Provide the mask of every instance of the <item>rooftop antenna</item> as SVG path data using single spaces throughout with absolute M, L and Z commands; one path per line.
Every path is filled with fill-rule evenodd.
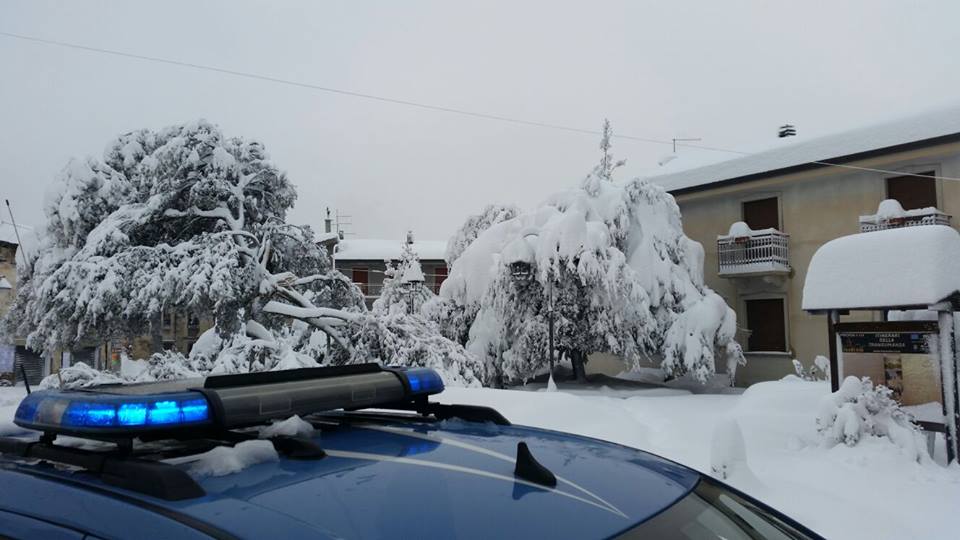
M 351 235 L 354 234 L 348 231 L 348 227 L 352 226 L 352 216 L 343 214 L 340 213 L 339 208 L 336 212 L 336 229 L 338 236 L 342 239 L 347 235 Z
M 22 255 L 25 266 L 28 264 L 28 257 L 26 251 L 19 234 L 19 230 L 12 212 L 12 208 L 10 204 L 8 199 L 5 199 L 6 207 L 7 205 L 8 210 L 18 243 L 18 250 Z
M 794 125 L 790 124 L 785 124 L 779 128 L 778 133 L 778 138 L 784 138 L 794 136 L 796 136 L 796 129 Z
M 701 141 L 703 138 L 672 138 L 673 148 L 674 155 L 677 151 L 677 142 L 690 142 Z

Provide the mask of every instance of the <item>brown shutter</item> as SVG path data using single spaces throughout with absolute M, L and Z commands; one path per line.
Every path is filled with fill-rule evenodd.
M 747 319 L 747 326 L 751 333 L 748 340 L 748 351 L 787 351 L 783 299 L 757 299 L 746 301 Z
M 359 286 L 362 292 L 366 295 L 368 292 L 369 276 L 367 268 L 352 268 L 352 281 Z
M 912 176 L 902 176 L 887 179 L 887 198 L 897 200 L 905 210 L 932 207 L 937 207 L 936 184 L 934 178 L 923 178 Z M 934 171 L 927 171 L 919 174 L 934 176 Z
M 771 229 L 780 229 L 779 218 L 779 207 L 777 197 L 743 202 L 743 221 L 753 230 Z
M 445 266 L 440 266 L 435 269 L 434 274 L 435 287 L 434 290 L 435 294 L 439 294 L 439 291 L 442 284 L 446 279 L 448 275 L 448 268 Z

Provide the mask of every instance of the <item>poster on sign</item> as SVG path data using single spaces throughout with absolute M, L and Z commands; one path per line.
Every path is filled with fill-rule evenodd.
M 904 322 L 840 323 L 835 326 L 839 342 L 838 363 L 839 381 L 847 376 L 868 377 L 876 384 L 885 385 L 893 391 L 893 397 L 919 420 L 927 422 L 943 423 L 943 394 L 941 382 L 941 371 L 937 347 L 939 331 L 937 322 L 921 321 Z

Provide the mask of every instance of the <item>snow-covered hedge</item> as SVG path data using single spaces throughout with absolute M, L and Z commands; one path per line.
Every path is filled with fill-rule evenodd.
M 916 461 L 924 461 L 929 459 L 923 436 L 911 415 L 902 408 L 900 404 L 891 397 L 892 391 L 884 385 L 873 385 L 869 378 L 859 379 L 849 375 L 837 391 L 823 398 L 816 420 L 817 428 L 827 446 L 842 443 L 852 447 L 867 437 L 880 437 L 887 438 L 906 452 Z

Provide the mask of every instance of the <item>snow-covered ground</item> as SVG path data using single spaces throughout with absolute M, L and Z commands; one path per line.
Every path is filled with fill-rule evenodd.
M 787 380 L 754 385 L 742 394 L 692 394 L 680 389 L 592 390 L 567 391 L 562 384 L 558 392 L 538 388 L 532 391 L 450 388 L 436 398 L 442 402 L 494 406 L 514 423 L 565 431 L 607 440 L 653 452 L 709 473 L 715 434 L 720 426 L 720 439 L 731 439 L 731 426 L 738 426 L 745 442 L 746 464 L 733 467 L 726 481 L 780 509 L 830 539 L 955 538 L 953 513 L 960 498 L 960 466 L 945 467 L 934 463 L 918 464 L 889 440 L 868 437 L 852 448 L 840 445 L 829 448 L 821 447 L 814 423 L 820 399 L 830 392 L 828 383 Z M 12 424 L 13 413 L 25 390 L 19 388 L 0 388 L 0 436 L 23 431 Z

